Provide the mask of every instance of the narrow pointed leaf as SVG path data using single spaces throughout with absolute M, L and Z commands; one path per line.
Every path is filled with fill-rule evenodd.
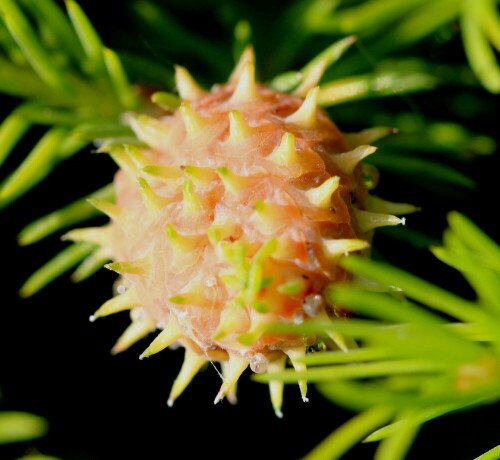
M 472 401 L 468 400 L 464 401 L 462 400 L 448 404 L 424 408 L 414 415 L 417 423 L 422 424 L 446 414 L 483 402 L 481 399 Z M 399 422 L 394 422 L 375 431 L 364 439 L 364 442 L 377 442 L 392 434 L 398 427 Z
M 415 418 L 415 411 L 410 409 L 401 411 L 398 429 L 389 437 L 388 437 L 381 442 L 375 454 L 374 460 L 403 460 L 419 430 L 420 426 L 418 422 Z
M 35 1 L 29 0 L 21 0 L 21 3 L 32 12 L 40 24 L 48 24 L 58 40 L 58 45 L 65 49 L 70 56 L 78 63 L 84 56 L 83 51 L 73 28 L 67 17 L 59 6 L 52 0 Z
M 124 68 L 117 54 L 109 48 L 104 48 L 103 54 L 106 67 L 117 97 L 124 109 L 130 110 L 136 107 L 137 103 L 137 99 L 132 87 L 129 82 Z
M 287 92 L 292 90 L 302 82 L 307 79 L 313 69 L 317 66 L 323 63 L 325 70 L 341 58 L 342 56 L 357 39 L 353 36 L 349 36 L 332 44 L 316 56 L 298 72 L 291 71 L 283 73 L 273 78 L 269 84 L 273 88 L 282 92 Z
M 301 72 L 307 74 L 314 67 L 319 63 L 325 59 L 327 63 L 327 67 L 333 64 L 338 61 L 349 48 L 356 40 L 356 36 L 349 36 L 334 43 L 320 53 L 301 69 Z
M 457 296 L 422 279 L 391 266 L 374 261 L 362 260 L 360 258 L 348 257 L 342 259 L 340 263 L 350 271 L 364 277 L 368 278 L 386 285 L 394 285 L 400 288 L 409 296 L 437 310 L 455 317 L 466 322 L 476 322 L 487 324 L 491 321 L 481 311 L 477 309 L 476 305 Z
M 482 14 L 480 18 L 484 31 L 487 35 L 489 39 L 498 52 L 500 49 L 500 16 L 499 12 L 497 8 L 497 2 L 494 0 L 485 0 L 481 2 Z
M 463 215 L 457 212 L 452 212 L 448 214 L 448 221 L 450 226 L 463 241 L 466 244 L 472 249 L 479 252 L 486 263 L 496 270 L 500 272 L 500 248 L 493 239 L 492 239 L 478 227 L 469 219 Z
M 390 71 L 375 74 L 355 76 L 322 84 L 319 99 L 320 106 L 330 106 L 353 100 L 375 97 L 392 96 L 396 94 L 401 94 L 429 90 L 435 87 L 438 81 L 435 77 L 425 73 L 407 73 Z
M 274 77 L 268 84 L 269 87 L 277 91 L 284 92 L 288 92 L 295 88 L 300 82 L 302 78 L 302 75 L 300 71 L 288 71 Z
M 90 277 L 102 268 L 107 263 L 111 260 L 109 256 L 103 255 L 101 251 L 97 250 L 85 258 L 71 275 L 71 280 L 74 282 L 80 282 Z
M 300 380 L 305 379 L 310 382 L 324 382 L 339 379 L 341 380 L 346 379 L 380 377 L 391 375 L 408 374 L 420 374 L 437 373 L 441 372 L 446 368 L 446 364 L 419 359 L 406 359 L 400 360 L 365 363 L 360 363 L 319 367 L 310 369 L 304 372 L 297 372 L 294 370 L 289 370 L 274 374 L 257 374 L 253 376 L 254 380 L 261 382 L 267 382 L 271 379 L 282 380 L 286 382 L 296 382 Z
M 23 115 L 19 113 L 19 109 L 16 109 L 3 121 L 0 127 L 0 167 L 11 152 L 13 148 L 26 133 L 31 126 L 31 123 Z
M 388 406 L 400 409 L 406 407 L 415 405 L 415 393 L 410 391 L 406 392 L 400 392 L 392 390 L 387 384 L 371 381 L 362 383 L 358 380 L 337 380 L 335 381 L 325 382 L 318 384 L 318 389 L 325 398 L 350 410 L 360 412 L 375 406 Z M 380 382 L 387 382 L 383 378 Z M 422 404 L 427 404 L 427 401 L 423 401 Z
M 18 113 L 32 123 L 44 125 L 62 125 L 73 126 L 78 123 L 82 123 L 86 121 L 93 120 L 95 121 L 95 117 L 89 118 L 89 116 L 82 116 L 76 113 L 72 110 L 50 108 L 44 105 L 35 103 L 29 103 L 18 108 Z
M 460 3 L 455 0 L 441 0 L 430 2 L 426 1 L 424 5 L 405 17 L 402 17 L 391 31 L 385 34 L 379 34 L 383 36 L 375 43 L 372 49 L 373 55 L 385 55 L 389 53 L 412 45 L 429 36 L 441 27 L 457 18 L 460 12 Z
M 410 11 L 427 0 L 409 0 L 402 2 L 395 0 L 372 0 L 363 2 L 356 6 L 339 11 L 334 11 L 333 14 L 322 17 L 318 17 L 315 24 L 311 24 L 315 30 L 330 33 L 339 33 L 343 34 L 356 33 L 364 33 L 374 28 L 378 28 L 386 26 L 391 22 L 405 15 Z
M 304 363 L 310 366 L 314 365 L 335 364 L 341 364 L 367 361 L 394 358 L 393 354 L 388 350 L 381 348 L 369 348 L 365 347 L 346 351 L 336 351 L 307 354 L 303 359 Z
M 355 445 L 369 433 L 385 423 L 392 418 L 393 413 L 393 409 L 381 406 L 375 407 L 355 416 L 331 434 L 303 459 L 306 460 L 325 460 L 323 459 L 335 460 L 340 459 L 350 449 Z
M 99 36 L 91 22 L 82 9 L 74 0 L 66 0 L 66 5 L 70 19 L 76 32 L 87 57 L 88 69 L 90 73 L 103 75 L 104 70 L 103 45 Z
M 71 136 L 83 140 L 92 141 L 96 139 L 116 138 L 121 139 L 121 144 L 128 143 L 132 144 L 137 143 L 137 141 L 131 128 L 122 124 L 114 123 L 102 124 L 83 124 L 79 125 L 71 132 Z
M 446 324 L 445 320 L 431 312 L 407 301 L 403 302 L 389 295 L 371 292 L 352 286 L 338 286 L 331 290 L 328 290 L 327 294 L 330 298 L 330 303 L 348 306 L 358 313 L 372 317 L 399 323 L 414 322 L 431 326 L 442 325 Z
M 32 28 L 28 20 L 16 3 L 12 0 L 2 0 L 0 3 L 0 10 L 4 16 L 4 20 L 11 33 L 23 51 L 35 71 L 49 87 L 67 95 L 72 93 L 72 89 L 69 80 L 65 78 L 64 74 L 54 63 Z
M 498 63 L 494 52 L 478 22 L 474 10 L 479 2 L 465 2 L 463 13 L 461 17 L 462 36 L 467 57 L 471 66 L 479 80 L 485 88 L 491 92 L 496 94 L 500 92 L 500 67 Z
M 0 444 L 26 441 L 38 438 L 45 435 L 48 430 L 48 423 L 44 418 L 31 414 L 23 412 L 0 412 Z
M 61 144 L 67 134 L 67 130 L 62 128 L 53 128 L 44 135 L 20 166 L 5 180 L 0 189 L 0 207 L 7 205 L 22 195 L 47 176 L 59 161 L 58 155 Z
M 50 261 L 39 269 L 32 275 L 29 278 L 20 289 L 21 296 L 28 297 L 34 294 L 87 257 L 97 247 L 93 244 L 85 243 L 77 243 L 70 246 L 61 252 Z
M 77 223 L 82 222 L 96 216 L 100 216 L 102 213 L 88 203 L 88 198 L 96 198 L 109 201 L 114 199 L 114 186 L 110 184 L 64 207 L 38 219 L 27 226 L 21 231 L 18 237 L 19 244 L 26 245 L 34 243 L 57 231 L 61 230 Z
M 496 460 L 500 459 L 500 445 L 499 445 L 488 451 L 478 457 L 477 457 L 473 460 Z
M 62 141 L 58 151 L 58 161 L 62 162 L 63 161 L 68 159 L 83 149 L 88 143 L 88 141 L 80 139 L 70 136 L 66 136 Z
M 30 69 L 19 68 L 0 56 L 0 91 L 9 95 L 26 98 L 35 96 L 43 98 L 48 95 L 53 96 L 54 92 L 49 90 L 43 80 Z

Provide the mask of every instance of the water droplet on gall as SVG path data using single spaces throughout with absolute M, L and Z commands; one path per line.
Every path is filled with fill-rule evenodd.
M 264 354 L 260 353 L 255 353 L 257 354 L 253 355 L 250 361 L 250 367 L 253 372 L 258 373 L 262 373 L 266 372 L 269 364 L 269 360 L 268 359 Z

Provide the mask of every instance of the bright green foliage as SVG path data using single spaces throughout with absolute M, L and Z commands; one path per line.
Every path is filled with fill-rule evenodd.
M 395 0 L 369 0 L 350 7 L 348 2 L 329 0 L 314 0 L 308 7 L 309 12 L 304 15 L 304 27 L 312 32 L 335 35 L 355 34 L 362 38 L 368 37 L 373 38 L 368 47 L 368 51 L 375 58 L 380 58 L 390 53 L 417 43 L 452 21 L 459 18 L 462 28 L 462 34 L 465 50 L 471 66 L 481 83 L 492 93 L 500 93 L 500 67 L 494 55 L 495 50 L 500 51 L 500 21 L 496 0 L 461 1 L 457 0 L 408 0 L 403 2 Z M 351 63 L 352 68 L 357 68 L 360 64 L 359 57 L 353 59 Z M 322 14 L 315 14 L 320 10 Z
M 0 164 L 5 160 L 19 141 L 34 124 L 47 125 L 51 127 L 20 166 L 0 186 L 0 207 L 4 207 L 28 191 L 49 174 L 58 163 L 67 159 L 85 147 L 89 141 L 104 137 L 121 137 L 130 135 L 130 130 L 122 124 L 120 116 L 126 111 L 138 107 L 148 101 L 140 101 L 135 89 L 130 83 L 118 56 L 112 51 L 104 47 L 97 33 L 80 7 L 73 1 L 67 1 L 69 19 L 52 0 L 40 2 L 1 0 L 0 7 L 4 22 L 0 27 L 6 27 L 10 34 L 0 34 L 0 90 L 10 95 L 27 99 L 0 125 Z
M 18 443 L 32 441 L 46 435 L 48 430 L 48 421 L 44 418 L 30 413 L 15 411 L 2 411 L 0 414 L 0 445 L 11 443 Z M 55 457 L 42 455 L 43 454 L 35 454 L 26 456 L 19 460 L 59 460 Z
M 87 200 L 90 198 L 95 198 L 109 201 L 114 198 L 114 187 L 110 184 L 75 202 L 61 209 L 55 211 L 32 222 L 20 232 L 18 239 L 19 244 L 24 245 L 32 244 L 46 237 L 55 232 L 63 229 L 101 214 L 97 209 L 89 204 Z
M 328 303 L 344 306 L 357 314 L 357 318 L 299 326 L 306 332 L 325 336 L 325 331 L 336 331 L 356 339 L 360 347 L 343 353 L 335 352 L 308 355 L 303 360 L 310 368 L 304 373 L 286 371 L 272 375 L 272 379 L 295 382 L 301 379 L 319 383 L 319 390 L 335 403 L 362 413 L 329 437 L 309 455 L 308 459 L 337 458 L 360 439 L 366 436 L 365 442 L 382 441 L 375 458 L 392 460 L 403 459 L 422 423 L 460 409 L 470 409 L 500 399 L 500 310 L 498 300 L 500 296 L 500 247 L 468 219 L 456 211 L 448 215 L 450 229 L 445 233 L 444 246 L 432 250 L 439 258 L 460 271 L 479 295 L 475 301 L 466 300 L 415 276 L 385 264 L 356 257 L 343 258 L 342 264 L 352 273 L 369 279 L 387 287 L 387 292 L 369 292 L 353 284 L 332 287 L 328 294 Z M 483 458 L 497 458 L 495 449 Z M 256 376 L 258 381 L 268 381 L 270 376 Z M 287 331 L 284 326 L 275 326 L 272 330 Z
M 21 288 L 20 293 L 24 298 L 32 295 L 41 289 L 55 279 L 81 262 L 96 249 L 96 245 L 88 243 L 75 243 L 64 250 L 30 276 Z
M 336 122 L 367 126 L 384 126 L 399 129 L 398 134 L 371 138 L 381 149 L 366 161 L 383 171 L 401 176 L 419 192 L 438 187 L 445 196 L 476 188 L 474 180 L 455 167 L 480 155 L 491 155 L 497 147 L 494 140 L 465 128 L 461 123 L 434 119 L 410 104 L 403 110 L 382 106 L 378 98 L 393 96 L 404 101 L 407 93 L 431 91 L 445 84 L 457 85 L 463 93 L 480 84 L 492 93 L 500 93 L 500 69 L 495 53 L 500 50 L 500 23 L 497 0 L 317 0 L 288 2 L 279 16 L 269 19 L 246 10 L 242 1 L 210 2 L 221 27 L 231 31 L 232 46 L 206 40 L 201 34 L 181 24 L 161 3 L 147 0 L 130 1 L 141 30 L 131 32 L 154 44 L 158 62 L 131 49 L 117 52 L 107 48 L 81 7 L 73 0 L 66 0 L 66 12 L 53 0 L 0 0 L 0 92 L 22 100 L 0 126 L 0 164 L 19 154 L 19 165 L 0 185 L 0 208 L 12 203 L 50 175 L 53 169 L 94 141 L 131 144 L 137 141 L 121 116 L 127 111 L 151 112 L 156 110 L 138 89 L 141 84 L 155 84 L 160 91 L 153 94 L 151 102 L 168 111 L 178 107 L 179 97 L 169 92 L 174 87 L 171 61 L 198 66 L 200 80 L 206 87 L 225 78 L 246 45 L 255 41 L 260 78 L 279 91 L 293 92 L 322 65 L 326 71 L 320 78 L 322 105 L 329 108 Z M 291 383 L 304 378 L 317 383 L 324 395 L 336 403 L 361 412 L 312 451 L 307 459 L 339 458 L 356 443 L 381 441 L 376 459 L 391 460 L 403 458 L 423 423 L 456 410 L 475 407 L 500 398 L 500 247 L 461 214 L 451 212 L 443 246 L 431 249 L 438 258 L 460 271 L 478 295 L 474 301 L 464 299 L 429 282 L 388 265 L 350 257 L 343 262 L 350 271 L 387 286 L 390 293 L 368 292 L 353 284 L 331 289 L 328 301 L 344 305 L 359 316 L 355 319 L 302 324 L 304 332 L 322 334 L 334 331 L 357 340 L 361 348 L 308 355 L 303 361 L 311 367 L 306 373 L 286 372 L 272 376 Z M 95 272 L 108 260 L 90 244 L 72 244 L 31 276 L 20 291 L 28 297 L 79 263 L 72 280 L 81 281 Z M 31 244 L 65 228 L 98 215 L 84 198 L 31 223 L 18 235 L 20 244 Z M 243 247 L 229 255 L 235 271 L 224 280 L 252 298 L 272 280 L 262 276 L 262 265 L 269 252 L 257 255 L 250 266 L 245 265 Z M 434 62 L 411 46 L 431 38 L 447 43 L 460 33 L 469 66 Z M 33 438 L 43 434 L 46 422 L 32 415 L 0 413 L 0 441 Z M 412 228 L 386 230 L 420 247 L 436 244 L 432 238 Z M 474 116 L 481 104 L 476 99 L 465 105 L 457 95 L 449 112 L 459 118 Z M 16 146 L 41 126 L 46 129 L 28 154 L 22 154 Z M 114 199 L 110 185 L 95 192 L 92 196 L 104 200 Z M 499 446 L 477 458 L 483 460 L 500 458 Z M 301 288 L 292 281 L 282 289 L 291 291 Z M 33 454 L 31 460 L 52 458 Z M 257 310 L 271 307 L 254 302 Z M 266 249 L 273 251 L 272 239 Z
M 476 458 L 475 460 L 497 460 L 500 456 L 500 446 L 498 446 L 494 448 Z
M 35 439 L 44 436 L 48 429 L 47 421 L 41 417 L 23 412 L 0 412 L 0 444 L 24 441 Z

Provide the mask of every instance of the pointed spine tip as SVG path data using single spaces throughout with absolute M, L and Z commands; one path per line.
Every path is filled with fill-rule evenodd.
M 130 116 L 128 119 L 130 126 L 139 139 L 152 148 L 162 150 L 168 143 L 172 127 L 168 122 L 143 114 Z
M 167 406 L 170 408 L 172 408 L 174 404 L 174 401 L 173 400 L 169 398 L 167 401 Z
M 176 240 L 179 236 L 178 232 L 175 229 L 171 224 L 168 224 L 165 228 L 165 232 L 167 237 L 171 242 Z
M 208 360 L 204 357 L 199 355 L 194 351 L 186 346 L 184 360 L 181 369 L 173 384 L 167 403 L 171 407 L 176 399 L 180 396 L 190 383 L 195 376 L 206 363 Z
M 346 174 L 352 174 L 357 166 L 363 159 L 377 151 L 377 147 L 372 146 L 368 145 L 362 145 L 350 151 L 334 155 L 332 159 L 342 172 Z
M 151 98 L 151 102 L 157 105 L 161 108 L 166 111 L 174 111 L 179 107 L 180 103 L 180 99 L 176 95 L 169 93 L 160 91 L 152 94 Z
M 230 395 L 232 390 L 235 388 L 239 378 L 249 365 L 248 361 L 238 355 L 230 354 L 229 361 L 223 364 L 223 382 L 219 391 L 213 403 L 216 404 L 222 400 L 226 395 Z M 235 395 L 231 394 L 231 399 L 235 400 Z
M 182 333 L 180 329 L 174 316 L 171 315 L 168 322 L 166 327 L 161 331 L 151 343 L 148 347 L 139 357 L 140 360 L 142 360 L 165 349 L 171 345 L 182 337 Z
M 186 132 L 188 137 L 192 137 L 204 128 L 207 124 L 207 120 L 197 113 L 194 109 L 190 104 L 186 102 L 182 102 L 180 106 L 180 110 L 181 116 L 185 126 Z
M 216 169 L 216 171 L 223 184 L 226 191 L 230 194 L 236 196 L 252 188 L 256 181 L 249 177 L 244 177 L 235 175 L 232 171 L 225 167 Z
M 255 79 L 255 66 L 253 62 L 247 61 L 244 65 L 240 76 L 236 85 L 236 87 L 230 99 L 230 102 L 235 103 L 243 103 L 253 101 L 259 99 L 259 94 Z
M 150 164 L 150 159 L 136 146 L 128 144 L 124 144 L 124 149 L 133 162 L 137 168 L 142 168 Z
M 181 257 L 189 253 L 203 245 L 205 241 L 205 237 L 202 235 L 184 235 L 177 232 L 173 226 L 169 224 L 165 228 L 165 234 L 171 245 L 173 249 L 176 256 Z
M 120 274 L 125 274 L 142 275 L 146 273 L 149 267 L 148 260 L 146 258 L 138 260 L 123 262 L 111 262 L 103 266 L 108 269 L 116 272 Z
M 344 133 L 344 138 L 347 142 L 353 149 L 362 145 L 368 145 L 381 139 L 387 136 L 398 132 L 397 128 L 388 127 L 380 126 L 366 129 L 359 132 L 349 133 Z
M 314 128 L 317 123 L 317 107 L 320 88 L 317 86 L 308 91 L 307 95 L 304 101 L 297 111 L 292 114 L 285 119 L 286 122 L 305 128 Z
M 225 394 L 220 390 L 217 395 L 215 399 L 214 400 L 214 405 L 216 405 L 224 398 Z
M 269 202 L 263 202 L 259 200 L 254 202 L 254 208 L 255 212 L 253 218 L 258 230 L 265 235 L 270 235 L 287 225 L 287 221 L 290 222 L 290 208 L 288 207 Z
M 182 292 L 177 295 L 172 296 L 168 299 L 171 303 L 179 305 L 189 305 L 199 307 L 206 307 L 212 305 L 211 299 L 207 297 L 206 287 L 199 282 L 192 283 L 191 285 Z
M 211 244 L 214 245 L 221 241 L 225 239 L 230 239 L 232 236 L 235 240 L 242 232 L 241 227 L 237 223 L 232 221 L 229 219 L 216 219 L 209 228 L 207 232 L 207 236 Z
M 87 198 L 87 202 L 95 208 L 105 214 L 111 219 L 117 221 L 121 219 L 122 215 L 122 208 L 115 204 L 108 201 L 96 198 Z
M 246 46 L 246 47 L 242 53 L 228 81 L 230 83 L 237 83 L 239 80 L 243 71 L 245 64 L 248 62 L 255 64 L 255 57 L 254 50 L 253 46 L 250 44 Z
M 136 179 L 140 194 L 147 209 L 149 213 L 154 214 L 160 211 L 168 204 L 168 200 L 161 197 L 155 193 L 148 182 L 144 178 L 138 177 Z
M 61 239 L 65 241 L 69 240 L 75 242 L 86 242 L 95 244 L 102 247 L 108 247 L 111 245 L 111 241 L 110 226 L 105 226 L 103 227 L 90 227 L 73 229 L 62 236 Z
M 302 361 L 305 355 L 305 348 L 299 347 L 294 348 L 290 348 L 283 351 L 289 358 L 296 372 L 301 373 L 307 370 L 306 366 Z M 308 402 L 307 393 L 307 380 L 299 380 L 298 384 L 303 402 Z
M 139 305 L 136 293 L 134 287 L 131 287 L 123 293 L 119 294 L 105 302 L 91 317 L 95 320 L 95 319 L 117 313 L 126 310 L 130 310 Z
M 166 166 L 152 165 L 148 165 L 144 167 L 143 166 L 142 171 L 149 175 L 166 181 L 178 179 L 184 177 L 181 169 L 177 166 Z
M 295 146 L 295 136 L 291 133 L 286 132 L 282 137 L 279 146 L 266 158 L 269 160 L 280 166 L 289 166 L 300 162 L 300 157 L 297 152 Z
M 230 128 L 229 141 L 233 143 L 238 143 L 243 141 L 249 138 L 251 134 L 251 129 L 244 119 L 240 111 L 236 110 L 232 110 L 229 114 L 229 122 Z
M 336 176 L 331 177 L 318 187 L 307 191 L 306 194 L 307 197 L 312 204 L 322 209 L 327 209 L 331 206 L 331 202 L 334 192 L 338 189 L 340 182 L 340 177 Z
M 294 90 L 292 94 L 299 97 L 306 97 L 309 91 L 317 86 L 323 75 L 328 65 L 328 58 L 324 58 L 318 62 L 312 67 L 308 71 L 304 79 L 297 89 Z
M 156 328 L 154 321 L 151 318 L 147 317 L 146 318 L 132 322 L 120 337 L 113 348 L 110 353 L 114 355 L 124 351 L 146 336 Z
M 194 100 L 199 98 L 205 95 L 206 93 L 196 82 L 187 69 L 181 66 L 174 66 L 175 70 L 175 76 L 176 86 L 180 96 L 182 100 Z
M 358 251 L 366 249 L 370 246 L 369 242 L 364 240 L 358 239 L 333 239 L 329 240 L 323 240 L 323 247 L 327 258 L 335 259 L 343 255 L 351 252 Z
M 183 211 L 185 215 L 193 215 L 197 214 L 201 212 L 205 209 L 205 203 L 203 199 L 195 192 L 193 182 L 186 180 L 183 186 Z
M 193 182 L 196 186 L 205 188 L 210 186 L 217 179 L 217 175 L 215 171 L 211 168 L 205 167 L 199 167 L 188 165 L 182 167 L 183 172 L 184 171 L 185 175 L 189 177 Z
M 365 233 L 379 227 L 401 225 L 399 224 L 405 225 L 406 221 L 405 218 L 399 218 L 393 215 L 377 213 L 355 209 L 355 215 L 359 226 L 361 231 Z
M 187 302 L 184 296 L 178 295 L 174 296 L 172 296 L 169 298 L 169 302 L 180 305 L 185 304 L 187 304 Z
M 269 389 L 272 406 L 277 417 L 279 418 L 283 418 L 282 406 L 283 402 L 284 382 L 279 380 L 271 380 L 269 383 Z M 271 373 L 281 372 L 285 369 L 286 365 L 286 355 L 284 354 L 276 360 L 270 362 L 268 368 L 268 373 L 273 374 Z
M 376 196 L 369 195 L 367 200 L 368 206 L 368 210 L 372 212 L 391 214 L 398 215 L 408 214 L 421 210 L 417 206 L 407 203 L 399 203 L 387 201 L 380 198 Z

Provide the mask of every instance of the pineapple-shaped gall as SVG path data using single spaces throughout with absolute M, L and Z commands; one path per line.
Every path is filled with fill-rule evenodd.
M 265 332 L 270 324 L 325 320 L 343 312 L 325 301 L 324 292 L 329 285 L 346 281 L 347 273 L 335 263 L 342 254 L 367 249 L 370 231 L 377 226 L 399 224 L 401 219 L 384 213 L 391 204 L 369 197 L 361 176 L 360 160 L 375 151 L 375 147 L 349 144 L 324 111 L 317 107 L 319 87 L 301 88 L 306 99 L 274 91 L 255 82 L 253 52 L 247 48 L 227 84 L 214 86 L 209 93 L 201 89 L 183 67 L 176 68 L 176 84 L 182 102 L 177 110 L 158 118 L 138 114 L 130 117 L 131 128 L 148 147 L 115 146 L 108 149 L 120 168 L 115 180 L 117 204 L 94 200 L 90 201 L 112 219 L 109 225 L 99 229 L 81 229 L 69 233 L 70 239 L 94 241 L 114 261 L 106 266 L 122 275 L 118 294 L 96 311 L 94 318 L 129 309 L 133 321 L 113 349 L 117 353 L 158 328 L 160 332 L 140 357 L 148 357 L 177 342 L 185 346 L 185 361 L 168 399 L 171 405 L 201 368 L 209 361 L 221 362 L 223 382 L 215 402 L 226 396 L 233 401 L 237 380 L 248 366 L 255 372 L 274 372 L 284 368 L 287 356 L 297 370 L 305 369 L 299 359 L 316 339 L 299 335 L 279 335 Z M 282 384 L 274 380 L 270 385 L 272 403 L 277 414 L 281 414 Z M 325 341 L 331 346 L 345 346 L 340 337 L 332 336 Z M 306 400 L 306 382 L 300 382 L 302 397 Z

